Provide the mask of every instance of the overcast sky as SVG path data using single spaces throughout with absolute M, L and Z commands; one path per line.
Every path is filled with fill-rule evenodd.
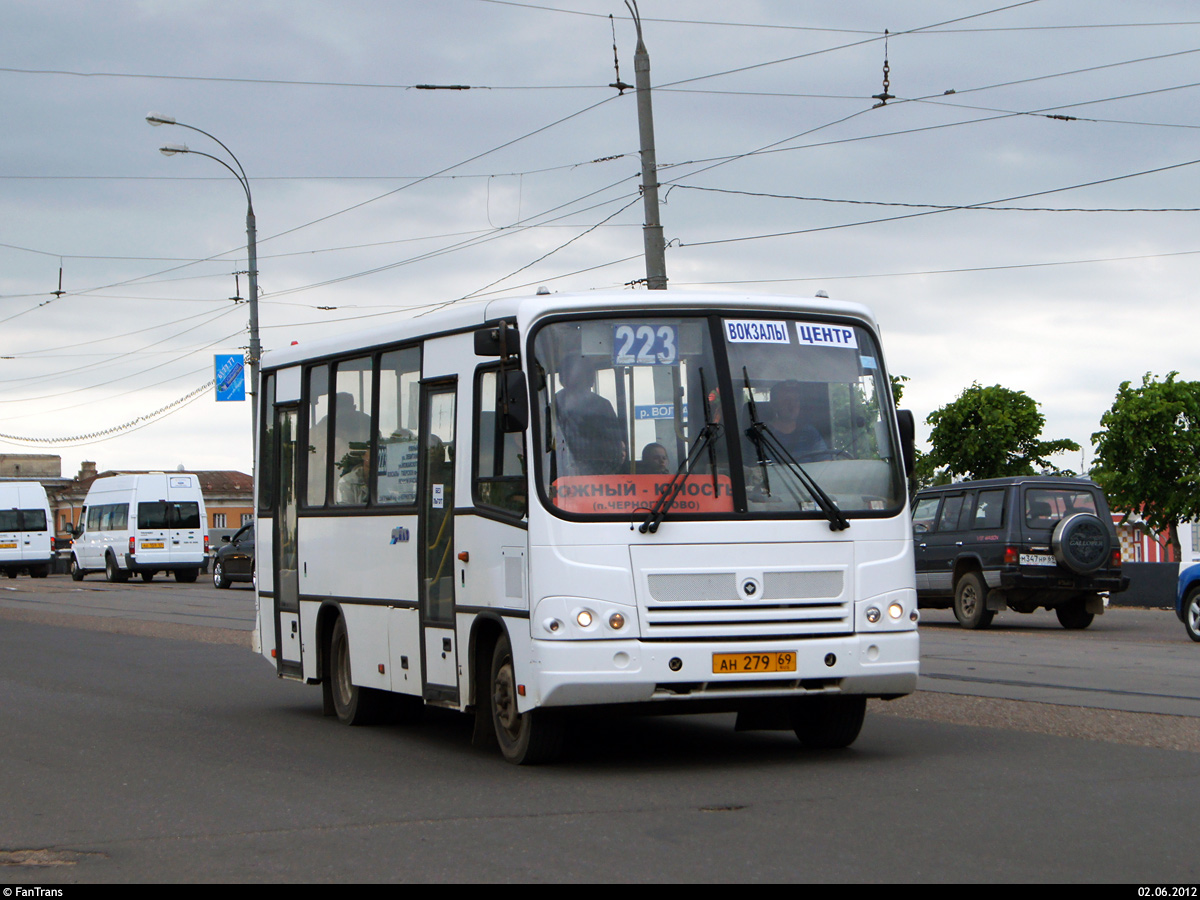
M 221 147 L 194 131 L 144 122 L 151 110 L 212 133 L 234 151 L 249 177 L 258 223 L 262 338 L 265 350 L 387 322 L 425 304 L 552 290 L 616 289 L 644 277 L 635 96 L 614 90 L 613 25 L 622 81 L 633 83 L 634 25 L 618 0 L 379 2 L 0 1 L 0 434 L 44 438 L 75 437 L 118 427 L 181 400 L 212 378 L 212 353 L 246 346 L 247 316 L 233 274 L 246 269 L 243 191 L 218 163 L 197 155 L 160 156 L 166 142 L 221 156 Z M 875 309 L 892 372 L 909 376 L 904 399 L 919 421 L 975 381 L 1025 391 L 1042 405 L 1048 438 L 1071 437 L 1086 448 L 1121 381 L 1174 371 L 1197 380 L 1193 292 L 1200 266 L 1200 11 L 1194 3 L 1049 0 L 1015 3 L 848 0 L 832 3 L 641 0 L 650 61 L 670 287 L 811 296 L 819 290 Z M 248 404 L 216 404 L 207 391 L 144 427 L 98 442 L 49 445 L 0 440 L 0 452 L 58 452 L 68 476 L 87 458 L 106 468 L 251 469 Z M 887 55 L 891 100 L 877 108 Z M 415 86 L 468 84 L 469 90 L 417 90 Z M 1078 470 L 1080 453 L 1059 461 Z

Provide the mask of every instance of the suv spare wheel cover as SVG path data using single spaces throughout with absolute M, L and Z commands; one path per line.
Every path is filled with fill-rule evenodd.
M 1083 574 L 1092 573 L 1106 564 L 1112 549 L 1111 538 L 1103 523 L 1097 516 L 1086 513 L 1076 513 L 1061 520 L 1054 529 L 1051 541 L 1054 556 L 1058 561 L 1077 573 Z

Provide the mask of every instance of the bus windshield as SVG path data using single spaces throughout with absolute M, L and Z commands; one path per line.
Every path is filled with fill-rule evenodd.
M 553 512 L 570 517 L 634 516 L 648 512 L 663 493 L 677 489 L 668 516 L 717 517 L 750 514 L 832 518 L 899 510 L 905 495 L 896 442 L 889 424 L 889 387 L 875 339 L 863 326 L 781 317 L 698 316 L 601 318 L 552 322 L 536 332 L 533 357 L 540 493 Z

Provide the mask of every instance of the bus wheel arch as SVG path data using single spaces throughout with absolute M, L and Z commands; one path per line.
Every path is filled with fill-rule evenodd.
M 502 636 L 507 639 L 507 631 L 501 618 L 490 614 L 482 614 L 473 622 L 468 644 L 468 657 L 472 674 L 467 705 L 474 708 L 474 726 L 472 734 L 472 746 L 489 750 L 498 749 L 490 699 L 491 687 L 491 670 L 495 646 Z
M 317 667 L 319 679 L 322 687 L 323 716 L 336 716 L 336 710 L 333 703 L 332 684 L 329 665 L 332 633 L 335 623 L 341 616 L 340 608 L 334 603 L 327 603 L 320 608 L 316 623 Z

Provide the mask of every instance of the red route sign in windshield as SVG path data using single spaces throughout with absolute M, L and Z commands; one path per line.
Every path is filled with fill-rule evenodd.
M 621 475 L 565 476 L 557 479 L 551 484 L 550 495 L 556 507 L 564 511 L 580 514 L 631 514 L 639 509 L 649 511 L 661 495 L 669 490 L 672 478 L 668 475 Z M 691 475 L 682 479 L 682 486 L 670 510 L 676 513 L 716 513 L 733 511 L 731 481 L 728 476 L 718 476 L 715 484 L 711 475 Z

